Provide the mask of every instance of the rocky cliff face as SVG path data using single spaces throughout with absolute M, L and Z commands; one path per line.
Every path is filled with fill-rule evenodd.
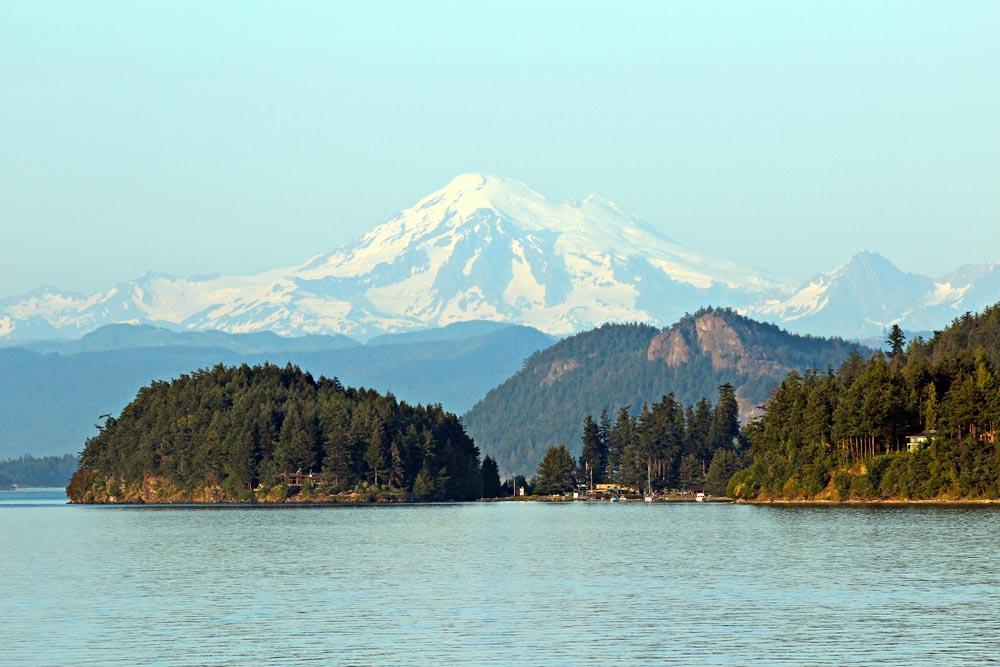
M 675 328 L 666 330 L 654 337 L 649 346 L 647 353 L 647 359 L 652 362 L 662 359 L 670 368 L 675 368 L 690 360 L 691 350 L 686 339 L 680 329 Z
M 647 351 L 648 361 L 663 361 L 669 368 L 676 368 L 703 354 L 708 357 L 714 370 L 732 369 L 742 375 L 753 377 L 771 376 L 778 377 L 788 372 L 792 368 L 773 358 L 767 348 L 752 340 L 755 336 L 744 335 L 751 331 L 740 332 L 741 323 L 731 311 L 719 310 L 708 310 L 690 319 L 684 320 L 654 337 Z

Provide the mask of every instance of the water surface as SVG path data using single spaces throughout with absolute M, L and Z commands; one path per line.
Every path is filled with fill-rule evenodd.
M 0 663 L 7 665 L 237 665 L 241 664 L 428 665 L 607 665 L 630 664 L 725 665 L 995 665 L 1000 652 L 1000 565 L 996 558 L 1000 511 L 991 507 L 759 507 L 710 504 L 582 504 L 501 503 L 345 508 L 82 507 L 65 505 L 62 493 L 0 492 Z

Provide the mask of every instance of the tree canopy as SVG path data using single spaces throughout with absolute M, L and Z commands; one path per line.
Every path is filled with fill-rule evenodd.
M 88 440 L 68 491 L 74 501 L 105 502 L 120 500 L 254 500 L 259 491 L 287 486 L 295 475 L 314 475 L 301 484 L 303 491 L 392 493 L 395 498 L 467 500 L 480 498 L 482 486 L 479 452 L 455 415 L 444 411 L 440 405 L 413 406 L 377 391 L 344 387 L 335 379 L 315 378 L 295 367 L 260 366 L 216 367 L 187 374 L 169 382 L 156 382 L 142 389 L 118 418 L 108 417 L 96 437 Z

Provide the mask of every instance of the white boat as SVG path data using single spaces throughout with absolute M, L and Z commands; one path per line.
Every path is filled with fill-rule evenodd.
M 697 492 L 695 499 L 696 502 L 705 502 L 706 498 L 706 494 L 703 492 Z

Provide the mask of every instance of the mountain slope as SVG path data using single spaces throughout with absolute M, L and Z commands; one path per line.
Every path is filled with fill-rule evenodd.
M 792 335 L 773 325 L 756 322 L 727 309 L 708 309 L 686 316 L 670 328 L 662 330 L 639 324 L 608 325 L 567 338 L 527 359 L 521 371 L 491 391 L 463 417 L 464 424 L 483 451 L 494 457 L 506 472 L 532 474 L 548 446 L 562 443 L 578 456 L 582 417 L 630 404 L 636 412 L 644 402 L 653 403 L 670 391 L 688 406 L 704 396 L 715 397 L 718 385 L 729 381 L 735 388 L 744 415 L 765 400 L 771 387 L 791 369 L 802 370 L 815 366 L 821 369 L 841 363 L 858 346 L 844 341 Z
M 268 331 L 289 335 L 337 333 L 365 337 L 471 320 L 490 320 L 528 325 L 550 333 L 565 334 L 612 320 L 636 320 L 666 323 L 710 301 L 742 306 L 779 292 L 780 283 L 729 261 L 700 254 L 666 238 L 654 228 L 609 201 L 592 194 L 581 202 L 554 203 L 516 180 L 466 173 L 341 249 L 316 256 L 304 264 L 248 276 L 214 276 L 184 279 L 151 273 L 94 295 L 66 294 L 47 288 L 0 302 L 0 338 L 74 337 L 108 323 L 150 324 L 181 330 L 215 329 L 233 333 Z

